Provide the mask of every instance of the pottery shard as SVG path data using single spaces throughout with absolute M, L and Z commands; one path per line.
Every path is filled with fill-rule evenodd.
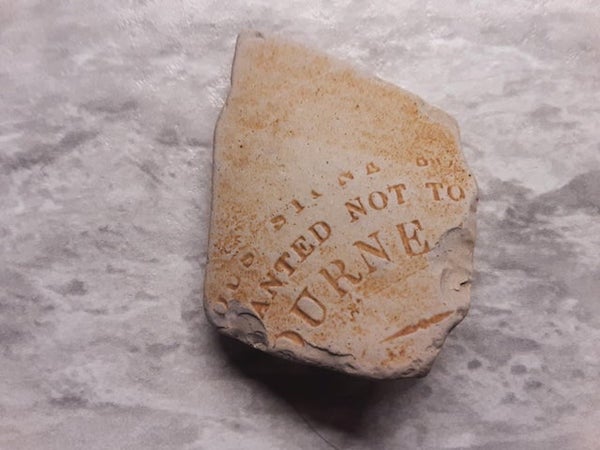
M 232 75 L 232 87 L 215 131 L 212 212 L 205 286 L 205 308 L 208 318 L 222 332 L 272 354 L 374 379 L 426 375 L 450 330 L 461 321 L 468 311 L 475 228 L 476 184 L 462 156 L 457 125 L 451 117 L 412 94 L 325 55 L 280 38 L 245 32 L 238 39 Z

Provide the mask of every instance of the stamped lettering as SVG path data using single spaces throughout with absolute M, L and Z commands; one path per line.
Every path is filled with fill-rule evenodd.
M 461 154 L 455 121 L 407 92 L 360 73 L 300 45 L 256 33 L 246 33 L 238 38 L 232 82 L 234 93 L 228 97 L 215 134 L 215 171 L 205 295 L 207 317 L 220 331 L 269 353 L 377 379 L 426 374 L 447 333 L 460 321 L 468 309 L 477 189 Z
M 296 211 L 296 213 L 300 213 L 303 209 L 304 211 L 304 207 L 298 200 L 294 199 L 291 202 L 291 203 L 294 207 Z
M 242 265 L 247 268 L 248 268 L 253 264 L 254 260 L 254 254 L 250 252 L 244 254 L 241 259 Z
M 397 225 L 397 228 L 402 240 L 406 253 L 410 256 L 416 256 L 421 255 L 430 251 L 429 243 L 422 237 L 422 231 L 423 229 L 419 220 L 414 220 L 407 223 L 401 223 Z
M 295 302 L 291 310 L 291 312 L 297 315 L 309 324 L 314 327 L 318 326 L 324 322 L 326 315 L 326 309 L 322 302 L 316 299 L 308 290 L 308 288 L 304 288 L 302 292 Z
M 391 185 L 387 186 L 386 192 L 377 190 L 369 193 L 366 197 L 365 203 L 360 196 L 345 202 L 345 208 L 350 217 L 350 222 L 356 222 L 363 216 L 367 216 L 369 209 L 375 211 L 380 211 L 385 209 L 388 207 L 390 195 L 396 199 L 391 201 L 396 205 L 401 205 L 405 203 L 404 196 L 405 185 L 401 183 Z
M 459 185 L 449 185 L 445 186 L 444 184 L 437 182 L 428 182 L 424 185 L 431 190 L 433 200 L 437 201 L 449 199 L 456 202 L 465 199 L 465 192 L 463 188 Z
M 346 280 L 352 284 L 357 284 L 361 282 L 363 278 L 362 274 L 353 275 L 346 272 L 346 264 L 341 260 L 337 259 L 337 260 L 332 261 L 329 268 L 323 268 L 318 271 L 332 287 L 333 287 L 340 297 L 344 296 L 348 292 L 348 288 L 342 286 L 342 281 Z
M 264 318 L 265 315 L 270 306 L 270 303 L 262 301 L 251 301 L 251 304 L 255 311 L 256 311 L 260 318 Z
M 359 240 L 354 242 L 353 245 L 361 252 L 361 256 L 368 268 L 369 274 L 377 270 L 372 258 L 384 260 L 390 262 L 391 260 L 381 243 L 378 236 L 379 230 L 369 235 L 371 242 L 366 242 Z
M 366 171 L 367 175 L 371 175 L 380 171 L 381 169 L 373 162 L 369 162 L 366 166 Z
M 339 175 L 338 180 L 339 185 L 343 187 L 344 186 L 346 185 L 349 180 L 353 180 L 354 179 L 354 175 L 350 171 L 346 171 Z
M 275 231 L 277 231 L 281 229 L 287 222 L 287 221 L 283 215 L 277 215 L 277 216 L 271 219 L 271 224 L 272 222 Z

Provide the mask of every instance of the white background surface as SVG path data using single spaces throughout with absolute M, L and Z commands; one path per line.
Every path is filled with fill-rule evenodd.
M 600 20 L 597 1 L 449 2 L 85 1 L 0 0 L 0 448 L 13 449 L 403 449 L 598 449 L 600 414 L 600 237 Z M 375 383 L 284 363 L 218 337 L 206 322 L 201 305 L 209 209 L 212 131 L 227 92 L 236 33 L 249 28 L 284 35 L 316 47 L 412 91 L 452 114 L 460 123 L 465 154 L 481 188 L 472 308 L 466 320 L 454 330 L 428 378 Z

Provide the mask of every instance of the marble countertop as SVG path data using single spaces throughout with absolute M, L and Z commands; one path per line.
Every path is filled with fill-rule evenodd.
M 600 65 L 600 15 L 593 1 L 470 2 L 302 1 L 86 1 L 0 0 L 0 385 L 0 449 L 597 449 L 600 441 Z M 373 382 L 276 360 L 216 335 L 205 319 L 201 303 L 207 243 L 213 128 L 227 91 L 236 33 L 249 28 L 280 33 L 326 51 L 422 96 L 455 116 L 461 127 L 464 152 L 481 188 L 471 312 L 451 334 L 429 376 L 420 379 Z

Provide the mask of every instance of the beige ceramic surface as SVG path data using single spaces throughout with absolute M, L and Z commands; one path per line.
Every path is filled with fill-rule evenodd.
M 254 32 L 239 36 L 232 76 L 232 87 L 215 132 L 212 215 L 204 302 L 208 317 L 223 332 L 270 353 L 373 378 L 412 376 L 427 373 L 448 332 L 466 315 L 469 305 L 477 187 L 461 153 L 458 127 L 452 118 L 414 95 L 324 55 L 278 37 L 266 37 Z

